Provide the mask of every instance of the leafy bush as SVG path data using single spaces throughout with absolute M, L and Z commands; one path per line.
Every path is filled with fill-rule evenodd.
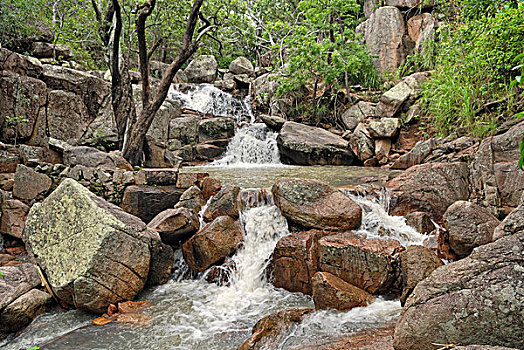
M 436 68 L 432 78 L 425 84 L 423 94 L 423 107 L 439 135 L 447 135 L 461 129 L 476 136 L 484 136 L 495 128 L 499 116 L 514 115 L 516 88 L 510 84 L 517 74 L 513 69 L 515 59 L 524 49 L 524 3 L 513 7 L 514 1 L 504 1 L 505 5 L 498 8 L 493 14 L 489 11 L 477 18 L 468 17 L 472 8 L 465 6 L 463 12 L 463 20 L 459 25 L 443 27 L 440 31 L 441 40 L 437 47 Z

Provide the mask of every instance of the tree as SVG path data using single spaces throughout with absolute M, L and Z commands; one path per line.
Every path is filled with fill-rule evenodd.
M 150 54 L 147 47 L 146 30 L 146 22 L 155 9 L 156 0 L 149 0 L 137 6 L 135 10 L 137 15 L 135 23 L 137 38 L 139 62 L 139 69 L 141 76 L 142 92 L 141 97 L 143 110 L 137 117 L 133 104 L 131 86 L 125 58 L 121 55 L 120 46 L 122 27 L 121 8 L 118 0 L 112 0 L 107 9 L 103 18 L 100 8 L 95 0 L 92 0 L 99 25 L 101 36 L 108 49 L 112 81 L 112 102 L 123 155 L 132 165 L 140 165 L 143 159 L 143 148 L 146 134 L 157 112 L 166 98 L 170 87 L 176 74 L 190 57 L 196 52 L 204 35 L 214 27 L 210 25 L 203 25 L 198 32 L 198 36 L 194 38 L 199 18 L 204 18 L 200 11 L 204 0 L 194 0 L 186 24 L 180 49 L 162 78 L 156 93 L 152 97 L 149 76 L 149 66 Z M 209 24 L 207 20 L 203 23 Z

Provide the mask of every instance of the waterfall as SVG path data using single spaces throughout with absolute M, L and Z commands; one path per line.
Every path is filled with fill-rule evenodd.
M 268 129 L 264 123 L 255 123 L 255 117 L 252 111 L 249 95 L 242 101 L 229 94 L 211 85 L 205 83 L 186 93 L 171 88 L 169 97 L 180 102 L 184 108 L 215 116 L 225 116 L 234 117 L 241 126 L 236 131 L 234 136 L 228 146 L 224 156 L 210 164 L 212 166 L 247 166 L 276 165 L 281 164 L 276 139 L 278 134 Z

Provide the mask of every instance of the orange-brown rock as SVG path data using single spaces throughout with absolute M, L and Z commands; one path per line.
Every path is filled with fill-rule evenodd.
M 200 187 L 200 185 L 205 178 L 209 176 L 209 174 L 207 173 L 179 173 L 176 185 L 176 187 L 180 188 L 184 188 L 186 189 L 191 187 L 195 185 Z
M 318 272 L 313 276 L 312 283 L 312 293 L 316 309 L 336 309 L 340 311 L 346 311 L 356 307 L 365 306 L 372 302 L 374 298 L 371 294 L 344 281 L 336 276 L 326 272 Z
M 319 271 L 318 262 L 317 244 L 319 239 L 331 233 L 325 231 L 312 230 L 304 232 L 296 233 L 286 236 L 279 240 L 275 248 L 272 259 L 272 269 L 273 275 L 272 282 L 275 287 L 285 289 L 292 292 L 299 292 L 310 295 L 312 294 L 311 284 L 311 280 L 314 274 Z
M 398 266 L 398 254 L 404 249 L 397 240 L 369 239 L 361 235 L 350 232 L 346 233 L 338 234 L 327 236 L 319 240 L 318 245 L 319 266 L 321 271 L 332 273 L 345 281 L 370 293 L 375 294 L 383 294 L 388 293 L 398 277 L 400 272 Z
M 142 311 L 152 306 L 151 302 L 145 301 L 128 301 L 126 302 L 118 303 L 118 312 L 121 313 L 134 313 Z
M 278 347 L 287 335 L 287 331 L 293 326 L 300 323 L 304 316 L 314 311 L 313 309 L 306 308 L 302 309 L 291 309 L 275 313 L 267 316 L 258 321 L 254 326 L 252 334 L 237 350 L 254 350 L 273 349 Z
M 202 180 L 202 192 L 206 201 L 209 200 L 210 197 L 215 195 L 220 191 L 222 186 L 220 180 L 211 177 L 207 177 Z
M 20 201 L 12 199 L 8 199 L 3 202 L 1 212 L 0 233 L 9 235 L 16 238 L 21 238 L 22 233 L 25 223 L 26 216 L 29 211 L 30 207 Z
M 225 215 L 231 216 L 233 218 L 239 218 L 239 205 L 238 198 L 240 191 L 240 187 L 232 185 L 224 185 L 218 193 L 212 198 L 203 214 L 203 217 L 206 222 L 210 222 L 219 217 Z
M 204 227 L 187 241 L 183 244 L 182 249 L 184 258 L 188 266 L 194 271 L 201 272 L 230 255 L 236 250 L 241 243 L 243 238 L 240 225 L 228 216 L 220 216 L 212 222 Z
M 360 206 L 346 196 L 341 192 L 327 185 L 315 180 L 291 178 L 280 178 L 272 187 L 275 203 L 285 217 L 289 220 L 304 227 L 331 230 L 343 230 L 354 229 L 360 227 L 362 212 Z
M 154 218 L 151 221 L 148 225 L 149 228 L 158 232 L 163 242 L 170 244 L 175 244 L 186 239 L 187 239 L 197 232 L 200 226 L 200 223 L 198 218 L 194 211 L 186 208 L 179 208 L 177 209 L 168 209 L 160 213 Z
M 97 326 L 101 326 L 105 325 L 114 321 L 111 317 L 103 316 L 97 318 L 92 321 L 92 324 Z

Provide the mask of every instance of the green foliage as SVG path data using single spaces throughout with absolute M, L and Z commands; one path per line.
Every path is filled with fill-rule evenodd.
M 19 126 L 28 122 L 28 119 L 23 116 L 19 115 L 15 116 L 10 116 L 6 117 L 6 125 L 14 130 L 14 144 L 16 147 L 17 143 L 18 136 L 19 130 Z
M 27 349 L 28 350 L 36 350 L 40 349 L 40 346 L 33 346 Z
M 1 271 L 0 274 L 0 278 L 5 278 L 5 276 Z
M 457 26 L 443 27 L 440 31 L 441 40 L 437 48 L 436 69 L 431 79 L 424 85 L 423 98 L 423 109 L 429 116 L 433 126 L 440 135 L 448 135 L 460 128 L 474 135 L 483 136 L 496 128 L 496 115 L 486 112 L 486 105 L 491 102 L 497 102 L 499 115 L 511 115 L 516 89 L 510 84 L 516 74 L 512 69 L 515 59 L 524 49 L 524 3 L 514 8 L 513 1 L 504 1 L 508 6 L 501 6 L 493 15 L 489 12 L 477 18 L 469 18 L 469 12 L 464 11 L 464 22 Z

